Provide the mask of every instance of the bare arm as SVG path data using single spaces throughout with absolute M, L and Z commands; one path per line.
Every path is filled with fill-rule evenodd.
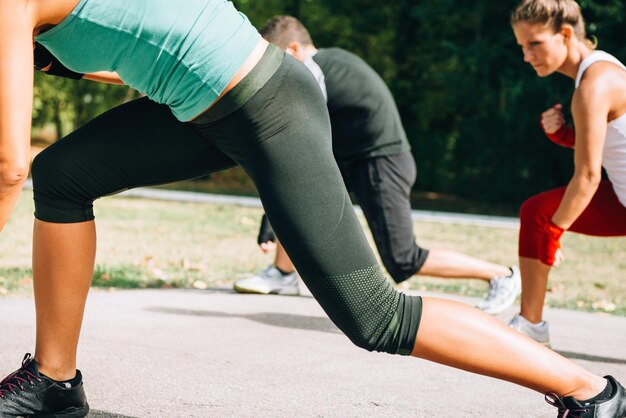
M 32 41 L 34 22 L 33 14 L 29 8 L 30 3 L 24 1 L 0 0 L 0 231 L 4 227 L 14 207 L 28 173 L 30 160 L 30 136 L 33 89 L 33 68 Z
M 52 75 L 76 79 L 83 79 L 109 84 L 124 85 L 124 83 L 116 72 L 101 71 L 97 72 L 84 74 L 71 72 L 76 76 L 68 77 L 64 74 L 49 74 Z M 48 66 L 41 69 L 41 71 L 48 73 L 51 66 Z M 64 66 L 64 71 L 72 71 L 70 70 L 66 70 Z
M 50 75 L 74 79 L 80 79 L 82 78 L 94 81 L 111 84 L 124 84 L 117 73 L 113 72 L 103 71 L 85 74 L 76 72 L 68 68 L 62 63 L 44 46 L 37 41 L 34 46 L 34 58 L 35 68 L 36 68 Z
M 84 79 L 105 83 L 112 84 L 123 85 L 124 83 L 116 72 L 100 71 L 101 72 L 90 73 L 83 76 Z
M 575 164 L 575 172 L 567 187 L 560 205 L 553 217 L 551 222 L 567 230 L 581 214 L 588 205 L 596 192 L 601 179 L 602 154 L 607 128 L 607 120 L 611 105 L 611 92 L 601 76 L 595 70 L 577 90 L 574 95 L 572 103 L 572 112 L 576 128 L 576 146 L 574 154 Z M 592 67 L 588 70 L 591 74 Z

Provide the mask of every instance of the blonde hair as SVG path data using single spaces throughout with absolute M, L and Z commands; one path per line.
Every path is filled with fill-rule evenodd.
M 587 38 L 584 19 L 580 7 L 576 1 L 572 0 L 522 0 L 520 4 L 514 9 L 511 15 L 510 23 L 513 26 L 521 22 L 526 22 L 548 26 L 556 32 L 560 31 L 564 24 L 568 24 L 573 27 L 575 36 L 590 48 L 595 49 L 597 45 L 597 38 L 591 39 Z

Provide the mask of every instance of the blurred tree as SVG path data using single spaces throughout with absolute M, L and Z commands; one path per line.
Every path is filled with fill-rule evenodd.
M 416 186 L 418 190 L 450 193 L 497 204 L 516 205 L 530 195 L 554 186 L 565 184 L 572 172 L 572 152 L 554 145 L 545 139 L 539 127 L 539 114 L 555 102 L 569 103 L 573 82 L 558 74 L 542 80 L 524 62 L 509 25 L 509 13 L 518 1 L 465 0 L 398 0 L 391 2 L 368 0 L 233 0 L 234 4 L 258 27 L 275 14 L 290 14 L 296 16 L 308 27 L 317 46 L 339 46 L 360 55 L 385 79 L 394 94 L 415 154 L 419 174 Z M 86 81 L 75 82 L 37 74 L 36 80 L 34 120 L 36 126 L 53 124 L 61 136 L 97 114 L 125 100 L 135 97 L 136 93 L 123 87 L 102 85 Z M 599 39 L 599 46 L 626 62 L 626 33 L 623 29 L 626 16 L 626 5 L 623 0 L 579 0 L 587 21 L 589 34 Z
M 62 137 L 104 111 L 132 98 L 139 97 L 137 92 L 125 86 L 108 85 L 87 80 L 74 80 L 51 76 L 35 71 L 33 117 L 33 128 L 37 129 L 49 124 L 53 125 L 58 138 Z

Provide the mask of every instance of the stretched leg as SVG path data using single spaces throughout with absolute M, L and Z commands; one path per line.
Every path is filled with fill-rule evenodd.
M 442 249 L 426 250 L 418 246 L 415 241 L 409 198 L 411 188 L 414 183 L 416 174 L 414 161 L 410 151 L 402 154 L 371 158 L 355 162 L 345 168 L 348 181 L 362 208 L 384 265 L 395 281 L 399 283 L 416 274 L 447 278 L 474 278 L 489 281 L 495 277 L 511 275 L 511 271 L 508 267 L 481 260 L 456 251 Z M 296 269 L 278 240 L 274 265 L 283 272 L 291 272 Z
M 139 99 L 103 114 L 80 129 L 49 147 L 37 157 L 33 165 L 33 178 L 37 218 L 34 229 L 33 267 L 37 324 L 36 360 L 40 365 L 41 372 L 54 379 L 61 380 L 73 377 L 76 372 L 76 351 L 86 298 L 93 272 L 96 236 L 92 205 L 93 199 L 134 186 L 159 183 L 195 177 L 233 165 L 233 161 L 217 150 L 190 126 L 176 121 L 169 110 L 146 99 Z
M 411 328 L 416 326 L 419 313 L 419 300 L 405 297 L 393 291 L 391 284 L 386 281 L 358 222 L 337 166 L 332 155 L 329 120 L 324 100 L 314 79 L 307 69 L 288 55 L 272 78 L 242 107 L 228 117 L 206 125 L 199 125 L 198 129 L 247 171 L 256 185 L 268 217 L 277 235 L 307 286 L 335 323 L 358 345 L 374 350 L 409 353 L 413 346 L 414 332 Z M 396 325 L 398 312 L 413 312 L 415 316 L 412 325 L 403 330 L 387 329 L 390 323 Z M 228 102 L 226 96 L 221 102 L 222 107 Z
M 424 298 L 422 320 L 412 355 L 460 369 L 509 381 L 543 393 L 554 392 L 561 396 L 573 396 L 579 399 L 588 399 L 600 393 L 606 384 L 606 380 L 594 375 L 553 351 L 537 343 L 518 333 L 492 317 L 461 303 L 429 298 Z
M 430 249 L 426 260 L 417 274 L 445 278 L 474 278 L 488 281 L 498 276 L 505 276 L 510 274 L 510 268 L 475 258 L 468 255 L 451 250 L 435 249 Z M 274 264 L 281 270 L 285 272 L 291 272 L 295 270 L 294 266 L 279 240 L 276 240 L 276 251 Z
M 415 163 L 410 151 L 399 154 L 370 158 L 357 161 L 345 170 L 350 186 L 362 208 L 383 263 L 394 280 L 399 283 L 416 274 L 447 278 L 474 278 L 488 281 L 496 277 L 509 275 L 512 271 L 507 267 L 484 261 L 456 251 L 437 249 L 426 250 L 416 243 L 411 215 L 410 192 L 416 177 Z
M 470 371 L 508 380 L 542 392 L 553 391 L 560 395 L 574 395 L 581 398 L 593 396 L 604 388 L 604 380 L 585 371 L 568 360 L 520 335 L 487 315 L 463 304 L 433 299 L 423 299 L 397 292 L 385 279 L 375 260 L 352 208 L 332 155 L 328 120 L 323 111 L 323 99 L 314 81 L 305 68 L 299 67 L 287 60 L 286 69 L 280 71 L 235 115 L 201 131 L 214 140 L 217 146 L 243 166 L 254 180 L 273 227 L 309 289 L 332 320 L 355 344 L 366 349 L 406 355 L 410 354 Z M 292 83 L 289 75 L 296 77 L 298 73 L 302 74 Z M 269 113 L 261 117 L 259 109 Z
M 430 249 L 428 256 L 417 274 L 445 278 L 474 278 L 489 281 L 495 277 L 508 275 L 512 273 L 508 267 L 482 260 L 476 258 L 453 250 L 437 249 Z

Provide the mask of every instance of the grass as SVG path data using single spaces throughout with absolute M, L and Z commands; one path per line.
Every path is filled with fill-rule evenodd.
M 514 216 L 518 215 L 519 206 L 512 204 L 501 204 L 497 205 L 492 202 L 487 202 L 480 199 L 468 199 L 443 193 L 412 191 L 411 196 L 411 203 L 414 208 L 425 210 L 491 215 Z M 239 166 L 233 168 L 192 180 L 158 186 L 160 188 L 172 189 L 189 191 L 248 196 L 259 196 L 251 180 Z
M 235 279 L 262 268 L 271 262 L 271 256 L 261 254 L 256 244 L 256 236 L 261 209 L 194 203 L 167 202 L 116 197 L 103 199 L 96 203 L 98 230 L 97 264 L 92 286 L 110 288 L 149 288 L 230 286 Z M 622 238 L 596 238 L 567 233 L 561 242 L 567 259 L 551 276 L 547 302 L 549 306 L 604 312 L 626 316 L 626 260 L 622 257 L 626 250 L 626 241 Z M 415 222 L 414 229 L 420 243 L 427 248 L 451 248 L 494 262 L 508 265 L 516 263 L 517 230 L 424 222 Z M 31 255 L 32 193 L 24 192 L 12 217 L 0 238 L 0 295 L 29 294 L 32 286 Z M 477 296 L 486 294 L 486 284 L 477 280 L 446 280 L 414 276 L 408 283 L 414 289 L 440 291 Z

